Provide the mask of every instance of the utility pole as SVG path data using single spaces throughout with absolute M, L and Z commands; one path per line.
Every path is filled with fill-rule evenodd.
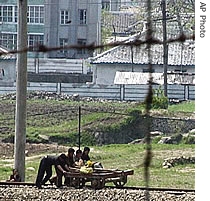
M 17 67 L 16 90 L 16 103 L 15 126 L 15 145 L 14 149 L 15 159 L 14 165 L 16 169 L 17 169 L 20 175 L 21 179 L 21 181 L 25 181 L 25 153 L 26 131 L 26 105 L 27 85 L 27 52 L 22 52 L 17 54 Z M 27 0 L 18 0 L 18 28 L 17 45 L 17 49 L 20 50 L 27 48 Z
M 134 65 L 133 56 L 133 45 L 131 45 L 131 55 L 132 67 L 132 72 L 134 72 L 134 70 L 133 63 Z
M 182 23 L 181 22 L 180 9 L 179 11 L 177 6 L 176 5 L 175 10 L 177 17 L 177 21 L 180 31 L 180 35 L 184 34 L 183 27 Z M 183 41 L 181 44 L 181 73 L 183 73 L 183 66 L 182 62 L 183 58 Z M 176 2 L 173 0 L 173 1 L 174 6 Z
M 79 148 L 80 150 L 81 144 L 81 106 L 79 106 L 79 110 L 77 111 L 79 111 L 78 118 L 78 142 Z
M 162 24 L 163 22 L 163 60 L 164 76 L 164 94 L 167 98 L 167 77 L 168 61 L 168 45 L 166 41 L 167 41 L 167 34 L 166 17 L 166 0 L 162 0 L 161 4 L 163 19 Z

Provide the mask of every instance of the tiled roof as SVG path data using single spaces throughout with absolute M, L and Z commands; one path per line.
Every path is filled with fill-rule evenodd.
M 184 43 L 178 42 L 170 43 L 168 46 L 168 65 L 195 65 L 195 45 L 193 40 L 189 41 L 185 41 Z M 132 64 L 132 54 L 131 47 L 126 45 L 120 45 L 118 46 L 113 48 L 93 58 L 92 60 L 92 64 L 107 63 Z M 146 45 L 143 45 L 139 46 L 133 46 L 133 63 L 136 64 L 148 64 L 148 55 L 146 47 Z M 151 49 L 152 57 L 152 64 L 157 64 L 162 65 L 163 63 L 163 45 L 161 45 L 155 44 L 157 45 L 152 45 Z M 169 29 L 168 34 L 168 38 L 176 38 L 179 34 L 179 29 L 177 29 L 177 26 L 173 26 Z M 156 29 L 156 32 L 154 33 L 154 37 L 162 40 L 162 36 L 161 29 Z M 141 34 L 140 38 L 144 41 L 145 35 L 145 34 Z M 135 36 L 129 39 L 134 41 Z
M 122 33 L 126 34 L 126 32 L 130 32 L 128 30 L 132 31 L 132 28 L 128 28 L 134 25 L 138 22 L 138 18 L 137 17 L 134 13 L 135 12 L 121 11 L 113 11 L 108 13 L 110 14 L 102 19 L 102 26 L 103 26 L 110 29 L 113 34 L 116 33 Z
M 7 59 L 12 59 L 16 58 L 15 55 L 11 54 L 7 54 L 8 52 L 8 50 L 1 46 L 0 45 L 0 59 L 6 60 Z M 1 53 L 5 53 L 6 54 L 2 54 L 1 56 Z
M 194 42 L 192 41 L 188 44 L 176 43 L 178 42 L 169 44 L 168 51 L 168 65 L 195 65 L 195 61 Z M 101 63 L 118 63 L 131 64 L 132 62 L 132 56 L 131 47 L 127 46 L 123 45 L 125 46 L 119 46 L 99 55 L 92 60 L 92 63 L 96 64 Z M 133 47 L 133 63 L 136 64 L 148 64 L 148 56 L 147 52 L 146 45 L 143 45 L 139 47 Z M 152 57 L 152 64 L 159 64 L 159 65 L 163 64 L 163 46 L 161 45 L 153 45 L 151 49 Z

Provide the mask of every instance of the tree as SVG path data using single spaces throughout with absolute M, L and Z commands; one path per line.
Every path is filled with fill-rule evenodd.
M 195 22 L 194 16 L 195 14 L 195 1 L 193 0 L 169 0 L 167 4 L 167 7 L 168 15 L 173 16 L 177 19 L 176 20 L 178 23 L 180 31 L 180 33 L 184 33 L 185 31 L 189 33 L 190 32 L 194 32 Z

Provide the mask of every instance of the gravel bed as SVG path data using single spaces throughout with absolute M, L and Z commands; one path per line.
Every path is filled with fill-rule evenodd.
M 56 187 L 45 187 L 42 189 L 38 189 L 34 187 L 19 187 L 11 186 L 9 187 L 0 187 L 0 200 L 9 201 L 9 200 L 18 201 L 36 201 L 46 201 L 44 200 L 51 201 L 65 201 L 69 200 L 76 201 L 108 201 L 106 200 L 113 201 L 141 201 L 145 200 L 146 201 L 145 194 L 146 191 L 142 190 L 137 190 L 115 189 L 111 189 L 107 188 L 99 190 L 95 190 L 86 188 L 81 189 L 77 189 L 69 187 L 65 187 L 61 189 L 57 189 Z M 149 194 L 149 200 L 152 201 L 195 201 L 195 193 L 185 193 L 180 195 L 164 192 L 157 192 L 151 191 Z

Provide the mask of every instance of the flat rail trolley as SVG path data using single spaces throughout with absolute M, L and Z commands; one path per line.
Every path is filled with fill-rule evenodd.
M 76 170 L 69 172 L 68 171 L 65 175 L 66 178 L 69 178 L 70 182 L 70 186 L 74 186 L 76 188 L 80 188 L 84 186 L 88 182 L 90 182 L 92 188 L 95 189 L 101 189 L 106 186 L 104 185 L 109 182 L 113 182 L 116 187 L 120 187 L 124 186 L 127 182 L 127 176 L 129 175 L 133 175 L 135 171 L 131 170 L 121 170 L 101 169 L 94 169 L 92 173 L 82 173 L 78 170 L 74 169 Z

